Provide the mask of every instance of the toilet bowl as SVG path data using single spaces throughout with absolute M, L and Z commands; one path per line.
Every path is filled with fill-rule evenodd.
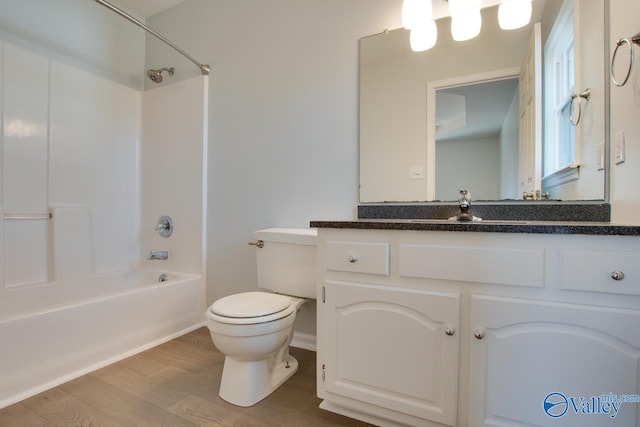
M 289 353 L 289 346 L 293 337 L 293 327 L 297 312 L 309 298 L 315 298 L 315 229 L 268 229 L 256 232 L 255 236 L 265 244 L 258 250 L 258 286 L 275 292 L 246 292 L 230 295 L 218 300 L 211 305 L 206 313 L 207 323 L 214 344 L 225 357 L 219 394 L 221 398 L 233 404 L 244 407 L 253 405 L 269 395 L 296 372 L 299 363 Z
M 297 311 L 306 300 L 298 298 L 262 292 L 249 292 L 232 295 L 219 300 L 211 306 L 207 313 L 207 323 L 213 342 L 221 353 L 225 354 L 225 359 L 219 394 L 224 400 L 239 406 L 251 406 L 266 397 L 296 372 L 298 365 L 297 361 L 288 351 L 293 335 L 293 326 Z M 235 307 L 235 313 L 229 313 L 229 306 Z M 243 300 L 247 304 L 242 306 Z

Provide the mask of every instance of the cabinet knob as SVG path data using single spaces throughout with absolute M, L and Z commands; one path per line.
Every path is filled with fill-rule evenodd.
M 611 277 L 613 280 L 620 281 L 624 279 L 624 274 L 622 271 L 616 270 L 611 273 Z
M 449 327 L 444 330 L 445 334 L 449 336 L 453 336 L 455 333 L 455 329 L 451 327 Z
M 474 337 L 479 340 L 483 339 L 485 334 L 484 333 L 482 330 L 478 330 L 474 332 Z
M 355 263 L 359 260 L 358 259 L 357 257 L 353 255 L 349 255 L 348 259 L 349 263 Z

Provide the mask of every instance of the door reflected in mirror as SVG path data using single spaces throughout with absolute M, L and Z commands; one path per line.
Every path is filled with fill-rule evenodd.
M 474 200 L 518 199 L 518 79 L 515 75 L 507 78 L 440 88 L 435 90 L 435 156 L 440 164 L 452 167 L 435 167 L 435 200 L 450 200 L 462 188 L 472 187 L 469 190 Z M 487 98 L 492 100 L 490 104 L 485 103 Z
M 437 20 L 439 38 L 435 47 L 425 52 L 412 52 L 409 46 L 409 32 L 402 28 L 360 39 L 360 202 L 400 202 L 455 201 L 459 187 L 468 189 L 474 200 L 523 200 L 523 193 L 539 199 L 547 192 L 552 200 L 606 200 L 605 171 L 598 167 L 599 144 L 605 141 L 606 88 L 608 81 L 605 71 L 605 0 L 534 0 L 532 22 L 519 30 L 505 31 L 499 29 L 496 6 L 483 9 L 481 34 L 474 39 L 464 42 L 454 42 L 449 34 L 450 18 Z M 560 66 L 546 47 L 560 33 L 572 35 L 571 49 L 565 45 L 564 57 L 574 68 Z M 560 167 L 550 167 L 552 150 L 567 150 L 567 146 L 573 150 L 570 162 Z M 551 113 L 567 121 L 574 120 L 579 112 L 581 121 L 576 126 L 563 124 L 554 129 L 548 125 L 543 135 L 543 116 L 546 124 Z M 561 75 L 570 83 L 563 91 L 564 107 L 558 111 L 558 102 L 551 102 L 559 88 Z M 591 96 L 588 100 L 577 95 L 589 88 Z M 500 113 L 503 121 L 501 127 L 495 124 Z M 569 134 L 572 143 L 562 145 Z

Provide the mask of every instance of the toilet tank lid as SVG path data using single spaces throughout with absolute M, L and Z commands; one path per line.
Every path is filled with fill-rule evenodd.
M 289 243 L 305 245 L 316 245 L 317 233 L 317 228 L 270 228 L 268 229 L 259 230 L 254 233 L 255 238 L 267 242 L 274 242 Z

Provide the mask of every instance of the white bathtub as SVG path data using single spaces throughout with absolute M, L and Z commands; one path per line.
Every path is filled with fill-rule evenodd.
M 141 270 L 100 276 L 93 279 L 89 283 L 60 285 L 54 283 L 41 286 L 6 290 L 0 294 L 0 408 L 4 407 L 84 374 L 174 338 L 203 325 L 204 321 L 204 286 L 201 276 L 166 271 L 169 281 L 159 282 L 160 271 L 145 271 Z

